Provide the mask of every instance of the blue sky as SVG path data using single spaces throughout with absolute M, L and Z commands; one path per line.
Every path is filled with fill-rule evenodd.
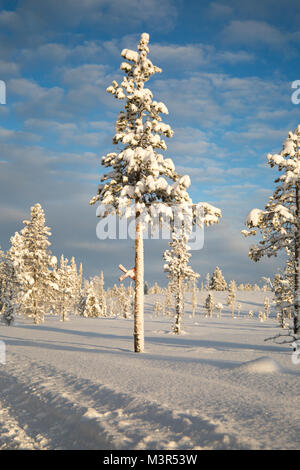
M 204 249 L 193 252 L 192 265 L 203 277 L 218 264 L 227 280 L 258 282 L 261 277 L 274 274 L 282 260 L 272 259 L 254 263 L 247 256 L 250 240 L 240 236 L 246 214 L 254 207 L 263 207 L 274 187 L 275 170 L 266 167 L 266 153 L 279 151 L 288 131 L 296 128 L 300 121 L 300 106 L 292 103 L 292 82 L 300 79 L 299 53 L 300 37 L 300 4 L 295 0 L 212 1 L 154 0 L 42 0 L 0 1 L 0 79 L 5 81 L 7 88 L 7 105 L 0 105 L 0 244 L 5 249 L 9 247 L 9 236 L 23 227 L 22 221 L 29 216 L 30 206 L 39 201 L 44 208 L 48 225 L 52 228 L 52 252 L 58 256 L 62 253 L 83 262 L 86 278 L 103 270 L 108 285 L 118 280 L 118 263 L 130 266 L 134 263 L 133 241 L 99 241 L 95 235 L 97 221 L 94 209 L 88 203 L 95 192 L 102 169 L 100 163 L 101 156 L 114 149 L 112 143 L 115 119 L 123 103 L 105 92 L 112 80 L 120 77 L 120 53 L 123 48 L 135 49 L 141 33 L 150 33 L 150 59 L 164 71 L 147 82 L 156 99 L 167 104 L 169 115 L 163 120 L 172 126 L 175 136 L 167 142 L 168 146 L 165 156 L 173 158 L 177 171 L 190 174 L 192 184 L 190 192 L 194 202 L 204 200 L 222 209 L 223 215 L 220 225 L 206 229 Z M 151 283 L 156 280 L 163 284 L 167 280 L 162 270 L 162 253 L 168 242 L 147 241 L 145 245 L 146 279 Z

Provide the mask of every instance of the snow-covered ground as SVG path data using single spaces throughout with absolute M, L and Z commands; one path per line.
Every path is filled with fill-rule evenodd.
M 263 310 L 263 300 L 271 293 L 255 292 L 238 292 L 237 301 L 242 305 L 240 318 L 232 318 L 225 301 L 227 293 L 214 293 L 215 300 L 225 305 L 221 318 L 204 318 L 202 306 L 194 318 L 190 318 L 191 303 L 188 295 L 181 337 L 170 334 L 171 318 L 153 316 L 153 305 L 159 295 L 145 296 L 145 354 L 133 353 L 133 320 L 118 318 L 86 319 L 72 316 L 68 322 L 61 322 L 55 317 L 47 317 L 45 324 L 37 326 L 19 317 L 13 327 L 0 326 L 0 339 L 6 343 L 6 364 L 0 364 L 0 449 L 296 449 L 300 449 L 299 408 L 299 388 L 300 366 L 292 363 L 290 346 L 264 342 L 265 338 L 276 334 L 279 330 L 274 318 L 261 323 L 257 317 L 258 311 Z M 201 306 L 207 293 L 199 293 Z M 249 309 L 254 310 L 254 318 L 248 319 Z

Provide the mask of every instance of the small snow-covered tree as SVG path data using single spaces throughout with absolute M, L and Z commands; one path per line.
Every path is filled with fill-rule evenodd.
M 213 298 L 213 294 L 210 292 L 207 297 L 205 301 L 204 307 L 206 311 L 206 315 L 205 316 L 211 317 L 213 316 L 214 306 L 215 308 L 215 303 Z
M 171 242 L 168 243 L 171 249 L 164 252 L 163 257 L 166 262 L 164 266 L 164 271 L 168 273 L 168 278 L 172 280 L 172 284 L 175 294 L 175 309 L 176 317 L 173 332 L 180 335 L 181 321 L 184 311 L 183 286 L 184 282 L 198 278 L 199 274 L 195 273 L 189 264 L 189 260 L 191 255 L 189 252 L 189 248 L 187 244 L 187 236 L 182 233 L 179 236 L 173 233 Z
M 152 294 L 159 294 L 161 293 L 161 289 L 156 281 L 153 286 L 149 289 L 149 293 Z
M 79 301 L 78 308 L 78 312 L 80 316 L 87 316 L 85 315 L 86 299 L 87 299 L 86 294 L 82 293 L 80 298 Z
M 197 293 L 198 289 L 197 288 L 197 283 L 195 278 L 193 281 L 192 298 L 192 316 L 194 317 L 196 312 L 197 306 Z
M 217 317 L 220 318 L 221 318 L 221 316 L 223 308 L 223 304 L 219 302 L 220 303 L 215 304 L 215 307 L 217 311 Z
M 18 265 L 14 264 L 8 253 L 6 254 L 0 249 L 0 312 L 3 320 L 6 325 L 10 325 L 14 322 L 16 314 L 18 313 L 18 309 L 19 305 L 18 302 L 21 294 L 20 289 L 20 285 L 18 279 Z
M 18 278 L 23 293 L 20 307 L 25 315 L 34 319 L 34 323 L 39 323 L 44 321 L 44 316 L 47 311 L 49 300 L 53 292 L 54 284 L 50 273 L 57 260 L 51 254 L 49 250 L 50 243 L 48 239 L 51 234 L 49 227 L 45 226 L 45 219 L 44 212 L 40 204 L 35 204 L 31 209 L 31 219 L 24 221 L 25 226 L 18 235 L 16 234 L 11 240 L 11 256 L 15 261 L 19 249 L 22 266 L 18 273 Z M 14 253 L 16 240 L 18 240 L 18 247 Z
M 237 286 L 236 281 L 232 280 L 229 282 L 228 289 L 228 290 L 235 291 L 237 290 Z
M 156 300 L 154 304 L 154 306 L 153 311 L 155 316 L 157 317 L 161 316 L 163 311 L 163 307 L 162 303 L 158 300 Z
M 64 321 L 68 320 L 68 314 L 74 311 L 76 300 L 77 302 L 77 284 L 76 286 L 77 277 L 74 271 L 74 264 L 69 264 L 68 259 L 66 259 L 63 254 L 60 259 L 60 266 L 56 269 L 57 276 L 57 280 L 58 288 L 56 301 L 57 309 L 58 314 L 61 316 L 61 320 Z
M 270 310 L 270 301 L 269 297 L 265 297 L 264 302 L 264 309 L 267 320 L 269 318 Z
M 165 305 L 165 311 L 167 316 L 171 316 L 173 308 L 173 304 L 172 287 L 172 283 L 168 283 L 168 286 L 166 290 Z
M 210 275 L 208 272 L 206 275 L 206 281 L 205 288 L 208 292 L 210 289 Z
M 101 309 L 101 316 L 106 316 L 107 314 L 107 310 L 106 293 L 104 287 L 104 276 L 103 271 L 101 271 L 100 276 L 96 276 L 92 278 L 90 282 L 93 284 L 94 290 L 97 296 L 98 302 Z
M 125 100 L 125 109 L 120 112 L 116 124 L 116 132 L 113 138 L 113 143 L 119 146 L 119 151 L 109 153 L 102 158 L 102 164 L 111 170 L 101 178 L 101 182 L 97 194 L 89 203 L 101 202 L 96 215 L 103 218 L 109 214 L 135 216 L 135 303 L 134 326 L 134 352 L 143 352 L 144 348 L 144 266 L 143 233 L 146 223 L 153 223 L 153 206 L 169 217 L 173 217 L 171 206 L 176 204 L 177 208 L 187 210 L 187 205 L 191 206 L 191 200 L 187 192 L 190 182 L 189 176 L 178 175 L 171 159 L 164 159 L 160 151 L 167 148 L 164 137 L 172 137 L 173 132 L 170 126 L 162 122 L 161 114 L 168 114 L 168 110 L 164 103 L 154 100 L 151 90 L 145 87 L 145 83 L 156 73 L 162 71 L 148 59 L 149 47 L 148 49 L 149 37 L 148 33 L 143 33 L 140 38 L 137 51 L 124 49 L 120 55 L 126 60 L 121 65 L 121 69 L 126 74 L 119 85 L 115 80 L 106 90 L 120 100 Z M 204 209 L 210 213 L 206 220 L 208 224 L 217 222 L 221 211 L 213 210 L 207 205 Z
M 232 318 L 234 315 L 234 310 L 236 298 L 236 286 L 234 283 L 230 282 L 228 290 L 227 301 L 227 305 L 231 307 L 232 313 Z
M 129 293 L 125 288 L 123 284 L 118 288 L 117 299 L 118 313 L 124 318 L 130 318 L 132 315 L 132 295 L 131 290 L 130 288 Z
M 149 289 L 147 281 L 144 283 L 144 295 L 148 295 Z
M 92 318 L 96 318 L 101 316 L 102 312 L 101 308 L 99 304 L 97 296 L 92 283 L 90 283 L 90 285 L 87 291 L 84 308 L 83 315 L 85 317 Z
M 289 260 L 288 257 L 285 268 L 282 272 L 276 274 L 272 283 L 272 289 L 274 293 L 274 302 L 276 306 L 277 314 L 277 318 L 282 328 L 286 327 L 292 311 L 294 298 L 293 294 L 294 290 L 294 274 L 293 269 L 294 263 Z
M 219 291 L 223 291 L 227 289 L 227 284 L 223 276 L 221 269 L 218 267 L 216 267 L 214 273 L 213 271 L 212 277 L 210 283 L 210 289 L 212 290 Z

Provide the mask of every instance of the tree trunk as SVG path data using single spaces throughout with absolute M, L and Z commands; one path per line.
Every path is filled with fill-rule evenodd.
M 136 216 L 135 261 L 135 301 L 134 324 L 134 352 L 144 352 L 144 260 L 143 237 L 143 230 L 141 222 L 139 220 L 139 213 L 137 213 Z
M 173 329 L 175 334 L 180 334 L 181 330 L 181 320 L 183 312 L 183 298 L 181 280 L 179 276 L 177 282 L 176 303 L 176 308 L 175 306 L 176 312 L 176 316 L 175 323 Z
M 300 184 L 298 181 L 296 184 L 296 216 L 297 220 L 296 222 L 295 245 L 295 275 L 294 296 L 294 313 L 293 326 L 294 334 L 300 335 Z

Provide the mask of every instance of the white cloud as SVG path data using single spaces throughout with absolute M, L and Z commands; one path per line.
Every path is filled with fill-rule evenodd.
M 283 47 L 287 42 L 287 36 L 277 28 L 268 24 L 266 21 L 246 20 L 232 20 L 228 25 L 224 27 L 222 34 L 223 39 L 228 43 L 242 45 L 257 45 L 261 46 L 262 44 L 274 47 Z
M 209 16 L 224 19 L 224 17 L 232 15 L 234 11 L 232 7 L 230 5 L 222 3 L 211 1 L 207 9 L 207 14 L 208 12 Z

